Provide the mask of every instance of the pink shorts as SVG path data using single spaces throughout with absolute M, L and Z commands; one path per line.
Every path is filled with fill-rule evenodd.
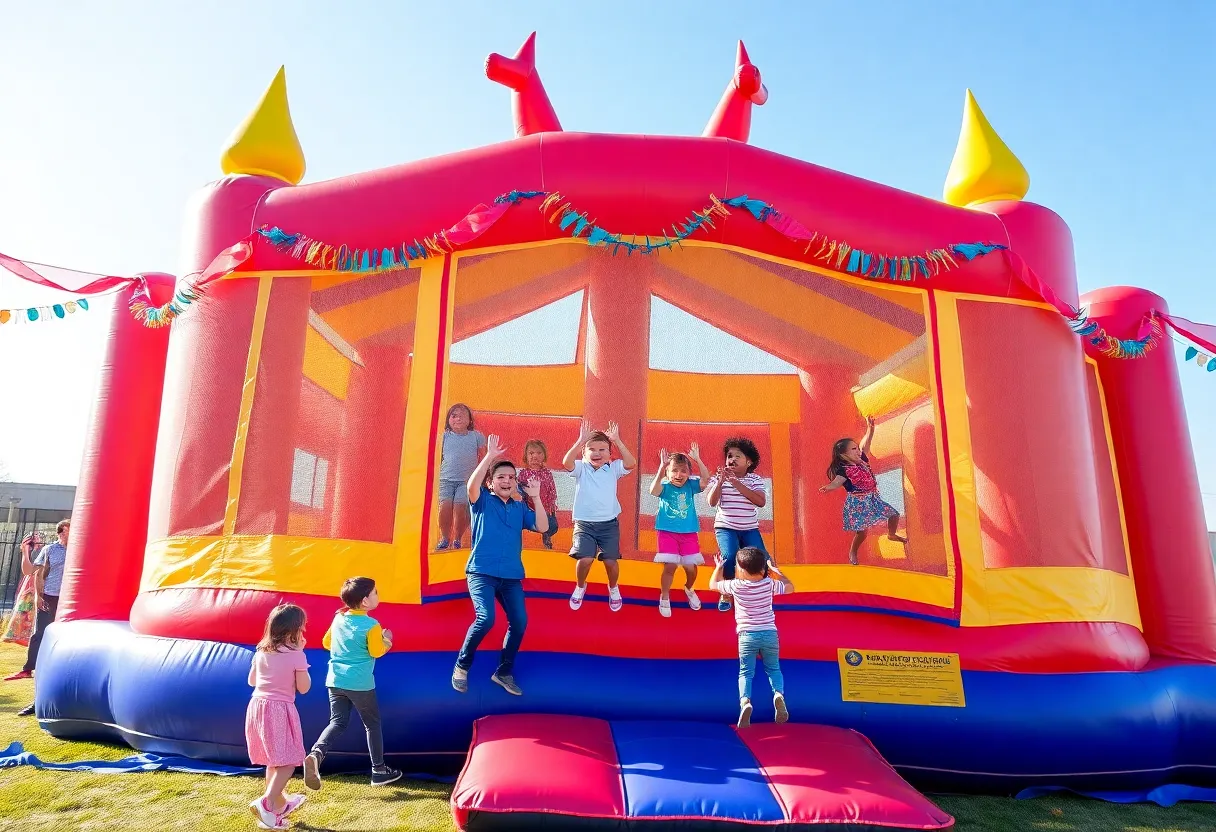
M 659 530 L 657 534 L 657 547 L 659 551 L 653 561 L 660 563 L 669 563 L 687 566 L 704 564 L 704 559 L 700 552 L 699 539 L 696 533 L 681 533 Z

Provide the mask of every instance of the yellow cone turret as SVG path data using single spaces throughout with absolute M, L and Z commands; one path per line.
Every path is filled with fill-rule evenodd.
M 221 156 L 221 169 L 226 174 L 242 174 L 272 176 L 294 185 L 302 180 L 306 168 L 304 155 L 291 118 L 288 102 L 284 67 L 280 68 L 255 109 L 231 135 Z
M 1029 190 L 1029 175 L 1023 165 L 995 131 L 982 112 L 971 91 L 968 88 L 957 147 L 944 185 L 943 200 L 951 205 L 966 206 L 997 200 L 1021 200 Z

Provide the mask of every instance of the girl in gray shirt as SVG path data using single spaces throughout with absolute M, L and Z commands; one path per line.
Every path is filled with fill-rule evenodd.
M 474 428 L 474 417 L 470 408 L 461 402 L 449 407 L 443 437 L 439 478 L 439 511 L 440 539 L 435 549 L 461 548 L 463 536 L 469 527 L 469 509 L 467 482 L 486 447 L 486 437 Z

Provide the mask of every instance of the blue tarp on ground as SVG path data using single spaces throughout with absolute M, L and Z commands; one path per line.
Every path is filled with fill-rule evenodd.
M 117 773 L 163 771 L 172 771 L 194 774 L 212 774 L 224 776 L 245 775 L 260 775 L 265 771 L 261 768 L 228 765 L 206 762 L 179 756 L 164 756 L 148 753 L 134 755 L 115 761 L 81 761 L 66 763 L 52 763 L 44 762 L 31 752 L 26 752 L 21 742 L 14 742 L 0 753 L 0 768 L 11 768 L 26 765 L 48 770 L 105 773 Z
M 39 769 L 110 774 L 137 772 L 170 771 L 191 774 L 208 774 L 224 776 L 250 775 L 261 776 L 265 768 L 219 764 L 173 755 L 166 756 L 150 753 L 146 753 L 129 756 L 116 761 L 81 761 L 65 763 L 50 763 L 43 761 L 31 752 L 25 751 L 22 743 L 14 742 L 0 753 L 0 769 L 29 765 Z M 455 778 L 418 773 L 408 773 L 403 776 L 408 779 L 445 783 L 453 783 Z
M 1167 808 L 1181 802 L 1195 802 L 1216 803 L 1216 789 L 1191 786 L 1179 784 L 1169 784 L 1149 790 L 1135 791 L 1081 791 L 1058 786 L 1052 787 L 1034 787 L 1023 790 L 1016 795 L 1016 799 L 1032 799 L 1060 792 L 1068 792 L 1089 798 L 1108 802 L 1125 804 L 1136 803 L 1153 803 Z

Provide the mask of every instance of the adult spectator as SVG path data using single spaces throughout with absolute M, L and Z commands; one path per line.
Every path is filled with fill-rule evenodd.
M 42 548 L 34 559 L 33 564 L 37 569 L 34 573 L 35 594 L 37 610 L 34 631 L 28 643 L 26 665 L 19 671 L 4 678 L 7 681 L 32 678 L 36 665 L 38 652 L 47 628 L 55 620 L 63 576 L 66 553 L 71 521 L 64 519 L 57 524 L 58 540 Z

